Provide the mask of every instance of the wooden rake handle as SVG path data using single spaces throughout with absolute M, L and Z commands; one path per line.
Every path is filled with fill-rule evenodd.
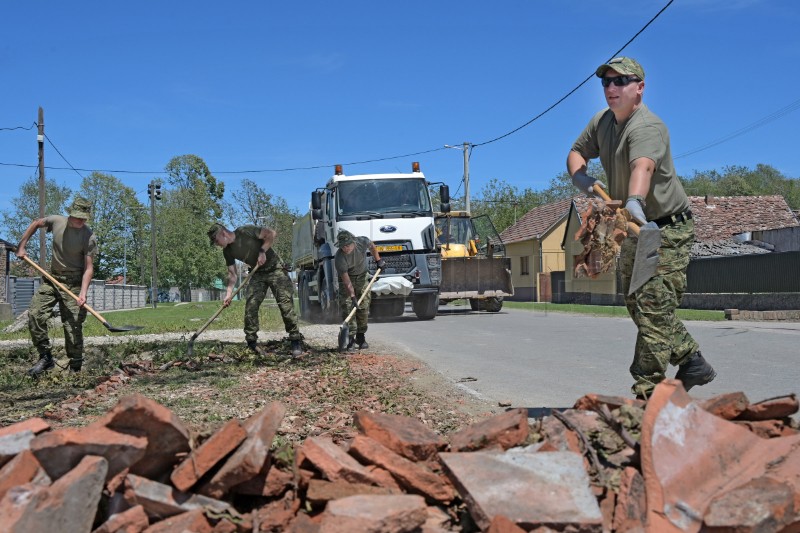
M 80 298 L 77 296 L 45 270 L 33 261 L 26 255 L 21 258 L 32 266 L 51 282 L 64 292 L 70 296 L 78 302 L 80 302 Z M 105 324 L 109 324 L 104 318 L 87 303 L 84 303 L 83 307 L 96 318 Z
M 358 307 L 361 303 L 369 291 L 376 280 L 382 269 L 377 268 L 375 273 L 370 281 L 362 293 L 360 297 L 357 302 L 357 306 L 353 307 L 344 322 L 346 323 L 350 321 L 355 313 Z
M 206 323 L 193 334 L 191 338 L 192 341 L 198 337 L 219 315 L 224 310 L 226 306 L 223 304 Z M 253 275 L 259 268 L 261 265 L 257 263 L 255 267 L 251 270 L 243 281 L 236 290 L 232 293 L 231 298 L 232 299 L 245 287 Z

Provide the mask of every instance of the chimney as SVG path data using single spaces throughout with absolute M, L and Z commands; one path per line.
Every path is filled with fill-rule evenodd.
M 710 207 L 715 205 L 715 198 L 713 195 L 707 194 L 705 197 L 705 201 L 706 205 Z

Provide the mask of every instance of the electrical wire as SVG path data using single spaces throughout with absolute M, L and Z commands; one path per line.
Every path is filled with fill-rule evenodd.
M 35 122 L 29 127 L 18 126 L 16 127 L 0 127 L 0 131 L 24 130 L 28 130 L 28 131 L 38 126 L 36 122 Z
M 592 73 L 578 85 L 546 109 L 522 125 L 502 135 L 480 143 L 470 144 L 470 157 L 473 148 L 490 144 L 505 138 L 521 130 L 534 122 L 556 107 L 594 77 L 594 73 Z M 241 170 L 235 171 L 213 171 L 216 175 L 233 174 L 250 174 L 286 172 L 304 170 L 313 170 L 332 167 L 331 163 L 301 167 L 293 167 L 274 169 Z M 163 174 L 164 170 L 156 171 L 141 171 L 110 169 L 87 169 L 74 167 L 58 152 L 70 167 L 44 167 L 51 170 L 72 170 L 80 175 L 79 171 L 88 172 L 99 172 L 117 174 Z M 386 161 L 436 152 L 446 148 L 441 147 L 407 154 L 343 163 L 350 166 Z M 609 59 L 616 57 L 656 20 L 675 0 L 669 0 L 646 24 L 617 51 Z M 36 168 L 32 165 L 16 164 L 0 162 L 1 166 L 13 166 L 27 168 Z M 14 128 L 0 128 L 1 129 L 27 129 L 22 127 Z M 57 152 L 57 148 L 53 145 Z
M 673 157 L 673 159 L 679 159 L 708 149 L 733 139 L 789 114 L 800 108 L 800 100 L 796 100 L 790 104 L 744 127 L 714 141 L 712 141 L 706 144 Z
M 70 163 L 52 141 L 46 133 L 44 136 L 52 147 L 53 147 L 61 158 L 68 164 L 70 168 L 74 171 L 83 179 L 84 176 Z

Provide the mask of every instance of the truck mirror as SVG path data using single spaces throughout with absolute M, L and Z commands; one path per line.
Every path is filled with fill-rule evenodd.
M 450 200 L 449 190 L 449 186 L 445 184 L 444 184 L 440 186 L 440 202 L 443 204 L 449 204 Z
M 311 205 L 313 210 L 320 210 L 321 208 L 321 193 L 318 191 L 313 191 L 311 197 Z
M 322 218 L 322 209 L 320 208 L 316 208 L 311 210 L 312 212 L 312 219 L 315 220 L 321 220 Z
M 443 213 L 448 213 L 451 211 L 451 207 L 449 203 L 441 203 L 440 207 L 440 211 Z

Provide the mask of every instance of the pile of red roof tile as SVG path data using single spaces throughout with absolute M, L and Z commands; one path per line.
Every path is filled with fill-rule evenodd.
M 375 531 L 398 532 L 490 531 L 494 532 L 549 531 L 800 531 L 800 433 L 791 417 L 799 408 L 794 394 L 752 405 L 742 393 L 723 395 L 704 402 L 693 401 L 676 380 L 660 383 L 649 402 L 594 395 L 583 396 L 572 409 L 553 410 L 549 416 L 530 421 L 527 408 L 510 409 L 443 438 L 415 418 L 362 411 L 354 415 L 359 434 L 339 444 L 324 436 L 309 437 L 296 450 L 272 445 L 286 410 L 274 402 L 245 420 L 230 420 L 202 442 L 196 442 L 182 422 L 168 409 L 142 396 L 130 396 L 85 428 L 52 429 L 38 417 L 0 429 L 0 521 L 4 531 L 113 532 L 248 532 L 252 531 L 339 532 Z
M 620 201 L 604 202 L 598 199 L 593 199 L 590 203 L 580 228 L 576 233 L 575 240 L 580 241 L 583 247 L 580 253 L 575 256 L 575 276 L 594 278 L 598 275 L 614 269 L 622 242 L 627 235 L 627 220 L 624 216 Z

